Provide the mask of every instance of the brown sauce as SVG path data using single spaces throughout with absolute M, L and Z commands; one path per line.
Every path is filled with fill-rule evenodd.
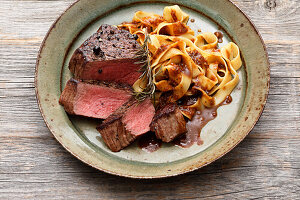
M 174 144 L 182 147 L 187 148 L 191 146 L 195 143 L 199 144 L 197 145 L 202 145 L 203 141 L 200 136 L 201 131 L 204 126 L 210 121 L 216 118 L 217 116 L 217 109 L 222 105 L 226 105 L 231 103 L 232 102 L 232 98 L 231 96 L 227 96 L 223 103 L 218 106 L 213 107 L 211 108 L 207 108 L 201 111 L 197 111 L 192 120 L 187 122 L 186 126 L 187 130 L 187 133 L 185 134 L 173 141 Z
M 173 144 L 180 146 L 184 148 L 187 148 L 191 146 L 196 143 L 198 144 L 196 145 L 202 145 L 203 141 L 200 136 L 201 131 L 204 126 L 210 121 L 216 118 L 217 116 L 217 110 L 220 106 L 229 104 L 232 102 L 232 98 L 229 94 L 226 98 L 219 106 L 216 106 L 211 108 L 207 108 L 202 111 L 197 111 L 192 120 L 187 122 L 186 127 L 188 132 L 184 134 L 178 138 L 173 141 Z M 149 132 L 139 138 L 138 142 L 138 146 L 143 150 L 149 153 L 153 152 L 157 150 L 161 147 L 162 144 L 161 140 L 157 139 L 154 132 Z
M 183 73 L 189 76 L 190 75 L 190 71 L 188 69 L 186 64 L 182 63 L 176 64 L 172 63 L 170 64 L 175 67 L 173 68 L 174 72 L 174 75 L 177 74 Z
M 187 122 L 186 126 L 187 130 L 187 133 L 182 136 L 174 141 L 174 144 L 182 147 L 187 148 L 191 146 L 195 143 L 199 145 L 203 144 L 203 142 L 200 137 L 200 133 L 202 129 L 207 123 L 217 117 L 217 108 L 219 107 L 213 107 L 211 108 L 207 108 L 202 111 L 197 111 L 192 120 Z
M 159 141 L 156 137 L 154 132 L 148 132 L 140 137 L 138 141 L 138 146 L 143 150 L 149 153 L 153 152 L 159 149 L 160 148 L 162 143 L 160 139 Z
M 207 61 L 205 59 L 197 50 L 192 50 L 194 51 L 189 51 L 188 53 L 191 58 L 195 63 L 196 64 L 203 67 L 208 67 Z
M 173 30 L 174 34 L 178 36 L 179 35 L 181 35 L 187 32 L 188 32 L 188 28 L 181 22 L 177 22 L 173 24 L 174 28 Z
M 218 39 L 218 43 L 222 43 L 223 41 L 223 34 L 220 32 L 218 31 L 214 33 Z
M 229 96 L 227 96 L 223 103 L 220 105 L 227 105 L 231 103 L 232 102 L 232 98 L 229 94 Z
M 172 9 L 171 11 L 171 15 L 174 21 L 174 22 L 178 21 L 178 19 L 176 15 L 176 11 Z
M 195 19 L 193 19 L 189 20 L 193 23 L 195 22 Z
M 153 57 L 153 59 L 155 59 L 163 52 L 168 48 L 168 45 L 166 44 L 164 44 L 160 46 L 155 53 Z
M 157 17 L 153 17 L 149 16 L 148 17 L 144 17 L 143 20 L 147 25 L 150 29 L 150 27 L 151 25 L 156 27 L 157 26 L 164 21 L 163 17 L 161 16 Z

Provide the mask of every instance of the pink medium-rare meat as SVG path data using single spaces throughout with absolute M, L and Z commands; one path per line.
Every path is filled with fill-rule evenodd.
M 133 135 L 127 130 L 122 122 L 122 116 L 120 115 L 115 115 L 106 119 L 97 129 L 100 133 L 104 142 L 113 152 L 117 152 L 131 144 L 135 139 L 136 137 Z
M 136 137 L 127 130 L 126 131 L 125 125 L 122 121 L 123 116 L 127 109 L 135 103 L 136 102 L 132 99 L 125 103 L 100 124 L 97 128 L 98 132 L 101 134 L 102 138 L 105 143 L 113 152 L 117 152 L 126 147 L 134 141 Z
M 59 103 L 64 107 L 67 113 L 74 115 L 78 115 L 95 118 L 105 119 L 131 98 L 131 88 L 123 85 L 101 83 L 96 81 L 90 81 L 84 82 L 73 79 L 70 79 L 67 83 L 65 88 L 62 93 L 60 97 Z
M 142 102 L 138 102 L 133 98 L 126 103 L 111 115 L 98 126 L 97 129 L 100 133 L 105 143 L 111 150 L 115 152 L 119 151 L 127 146 L 134 141 L 136 137 L 142 135 L 150 130 L 150 124 L 152 120 L 155 113 L 155 110 L 149 98 Z
M 138 136 L 147 132 L 150 131 L 150 124 L 155 114 L 155 109 L 150 99 L 148 98 L 142 102 L 138 102 L 136 103 L 132 106 L 128 108 L 123 117 L 122 121 L 125 125 L 127 130 L 129 130 L 133 135 Z
M 114 26 L 108 25 L 102 25 L 96 33 L 95 33 L 82 44 L 74 53 L 70 61 L 69 66 L 70 71 L 73 73 L 75 78 L 85 80 L 98 80 L 132 84 L 138 79 L 141 74 L 139 71 L 140 67 L 140 64 L 134 64 L 138 61 L 135 58 L 137 51 L 139 51 L 141 47 L 137 42 L 135 37 L 126 30 L 120 30 Z
M 173 104 L 166 104 L 157 110 L 152 122 L 150 126 L 151 127 L 151 131 L 155 132 L 157 138 L 162 140 L 164 142 L 170 142 L 180 135 L 186 132 L 187 131 L 186 126 L 186 122 L 180 110 L 177 105 Z

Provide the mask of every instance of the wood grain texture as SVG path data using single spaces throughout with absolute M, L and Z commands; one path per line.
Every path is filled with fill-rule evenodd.
M 71 4 L 74 0 L 57 0 L 53 1 L 35 0 L 0 0 L 0 178 L 0 199 L 197 199 L 300 199 L 300 156 L 299 152 L 300 142 L 300 0 L 233 0 L 233 2 L 247 14 L 257 27 L 266 43 L 271 65 L 271 77 L 270 92 L 267 104 L 259 121 L 247 138 L 232 151 L 212 164 L 199 170 L 183 175 L 166 179 L 152 180 L 135 180 L 113 176 L 96 170 L 82 163 L 67 152 L 55 140 L 45 125 L 38 109 L 34 91 L 34 69 L 38 50 L 42 40 L 53 21 Z

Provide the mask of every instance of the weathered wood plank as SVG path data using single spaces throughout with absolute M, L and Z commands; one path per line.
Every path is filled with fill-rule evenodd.
M 271 40 L 282 41 L 299 42 L 299 28 L 297 28 L 300 22 L 300 9 L 299 1 L 295 0 L 241 0 L 232 0 L 242 11 L 246 13 L 253 22 L 258 29 L 262 36 L 265 41 Z M 267 6 L 267 2 L 271 2 L 271 6 Z
M 1 158 L 0 174 L 8 173 L 16 174 L 21 173 L 62 173 L 66 172 L 71 173 L 78 171 L 75 164 L 78 160 L 66 153 L 62 146 L 58 146 L 56 141 L 51 137 L 2 137 L 0 142 Z M 262 166 L 263 167 L 267 167 L 271 166 L 285 168 L 289 168 L 297 170 L 300 169 L 300 165 L 299 154 L 295 155 L 297 148 L 289 148 L 298 146 L 299 140 L 294 138 L 287 138 L 286 140 L 282 140 L 282 138 L 264 138 L 248 137 L 237 147 L 237 149 L 227 155 L 221 160 L 195 173 L 206 173 L 220 170 L 231 171 L 237 168 Z M 265 160 L 265 156 L 273 152 L 274 159 Z M 87 172 L 93 171 L 92 168 L 82 168 Z M 47 165 L 49 160 L 53 161 L 51 165 Z M 223 163 L 220 167 L 218 162 Z M 48 148 L 44 149 L 46 144 Z M 35 151 L 31 150 L 35 147 Z
M 166 179 L 154 180 L 134 180 L 121 178 L 103 173 L 85 165 L 69 154 L 55 140 L 45 125 L 39 112 L 34 93 L 34 71 L 35 61 L 40 44 L 48 29 L 55 19 L 71 4 L 74 0 L 57 0 L 53 1 L 35 0 L 0 0 L 0 177 L 0 199 L 135 199 L 193 199 L 197 198 L 214 199 L 300 199 L 300 159 L 299 155 L 300 131 L 300 25 L 300 2 L 296 0 L 233 0 L 254 22 L 266 43 L 271 65 L 271 79 L 269 99 L 264 111 L 259 121 L 247 138 L 231 152 L 216 162 L 202 169 L 180 176 Z M 275 8 L 270 4 L 265 2 L 276 2 Z
M 186 175 L 167 179 L 145 181 L 120 178 L 106 174 L 84 166 L 84 164 L 69 156 L 65 152 L 62 147 L 57 147 L 56 143 L 53 139 L 33 138 L 13 138 L 14 148 L 7 148 L 12 142 L 10 137 L 1 139 L 0 150 L 6 152 L 1 156 L 0 179 L 0 188 L 5 185 L 0 196 L 13 190 L 15 191 L 17 196 L 22 192 L 27 195 L 39 195 L 46 198 L 54 198 L 59 194 L 66 195 L 70 193 L 79 198 L 82 196 L 97 197 L 100 195 L 104 198 L 130 197 L 132 195 L 138 195 L 142 198 L 165 197 L 168 195 L 174 195 L 173 197 L 187 198 L 206 197 L 216 197 L 222 195 L 223 198 L 234 198 L 238 193 L 240 198 L 253 198 L 268 194 L 271 199 L 271 197 L 290 195 L 296 197 L 299 188 L 295 187 L 300 178 L 296 175 L 300 170 L 299 155 L 295 157 L 291 156 L 296 152 L 298 141 L 291 139 L 283 140 L 279 139 L 270 141 L 257 138 L 248 138 L 228 155 L 209 166 Z M 272 155 L 274 159 L 266 159 L 266 155 Z M 286 190 L 279 190 L 283 186 Z M 242 179 L 239 174 L 244 174 Z M 51 185 L 51 190 L 46 189 Z M 48 149 L 43 149 L 47 145 Z M 31 148 L 35 148 L 34 153 Z

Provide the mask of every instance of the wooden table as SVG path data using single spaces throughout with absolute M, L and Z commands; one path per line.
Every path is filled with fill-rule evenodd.
M 45 125 L 37 106 L 34 88 L 34 79 L 35 63 L 39 47 L 49 27 L 54 21 L 74 0 L 0 0 L 0 199 L 132 199 L 193 199 L 197 198 L 216 199 L 300 199 L 300 63 L 300 0 L 236 0 L 232 1 L 238 6 L 251 18 L 259 30 L 266 44 L 271 65 L 271 81 L 269 97 L 264 111 L 258 123 L 246 139 L 227 155 L 210 165 L 199 170 L 180 176 L 156 180 L 138 180 L 122 178 L 104 173 L 87 166 L 67 152 L 53 137 Z

